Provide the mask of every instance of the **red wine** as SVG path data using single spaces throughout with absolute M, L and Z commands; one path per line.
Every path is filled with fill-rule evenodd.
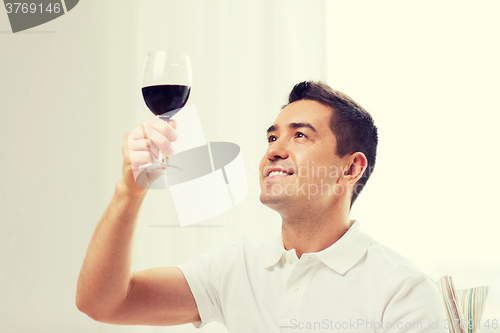
M 160 115 L 183 107 L 187 102 L 190 92 L 190 87 L 182 85 L 157 85 L 155 86 L 151 86 L 143 87 L 142 90 L 143 96 L 147 106 L 155 115 Z

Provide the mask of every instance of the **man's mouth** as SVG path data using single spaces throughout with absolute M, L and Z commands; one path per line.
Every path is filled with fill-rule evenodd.
M 267 171 L 267 174 L 266 178 L 273 178 L 286 177 L 291 175 L 294 173 L 291 171 L 287 171 L 280 169 L 271 169 Z
M 269 173 L 268 177 L 279 176 L 287 176 L 290 174 L 284 171 L 273 171 Z

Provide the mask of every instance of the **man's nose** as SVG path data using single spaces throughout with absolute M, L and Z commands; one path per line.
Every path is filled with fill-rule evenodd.
M 288 150 L 288 144 L 283 140 L 278 139 L 271 144 L 269 146 L 266 152 L 266 156 L 269 160 L 273 161 L 279 159 L 286 159 L 289 157 Z

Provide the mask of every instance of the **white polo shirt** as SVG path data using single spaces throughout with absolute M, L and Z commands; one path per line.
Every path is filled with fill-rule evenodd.
M 304 253 L 299 260 L 294 249 L 287 251 L 284 247 L 281 234 L 269 241 L 264 241 L 254 236 L 247 236 L 221 250 L 197 256 L 194 260 L 178 265 L 186 278 L 196 301 L 201 321 L 193 324 L 197 327 L 203 327 L 207 322 L 218 321 L 225 325 L 230 333 L 319 332 L 449 332 L 445 327 L 447 319 L 442 299 L 434 282 L 405 258 L 377 242 L 360 230 L 359 222 L 355 221 L 347 232 L 335 243 L 325 250 L 314 253 Z

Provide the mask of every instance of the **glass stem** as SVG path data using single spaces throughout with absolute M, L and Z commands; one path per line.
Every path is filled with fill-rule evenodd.
M 168 164 L 168 157 L 164 157 L 160 149 L 159 152 L 159 161 L 161 161 L 161 164 L 164 171 L 165 174 L 166 172 L 166 167 Z M 166 122 L 168 122 L 171 117 L 171 115 L 157 115 L 156 117 L 165 121 Z M 164 160 L 165 158 L 165 162 Z

